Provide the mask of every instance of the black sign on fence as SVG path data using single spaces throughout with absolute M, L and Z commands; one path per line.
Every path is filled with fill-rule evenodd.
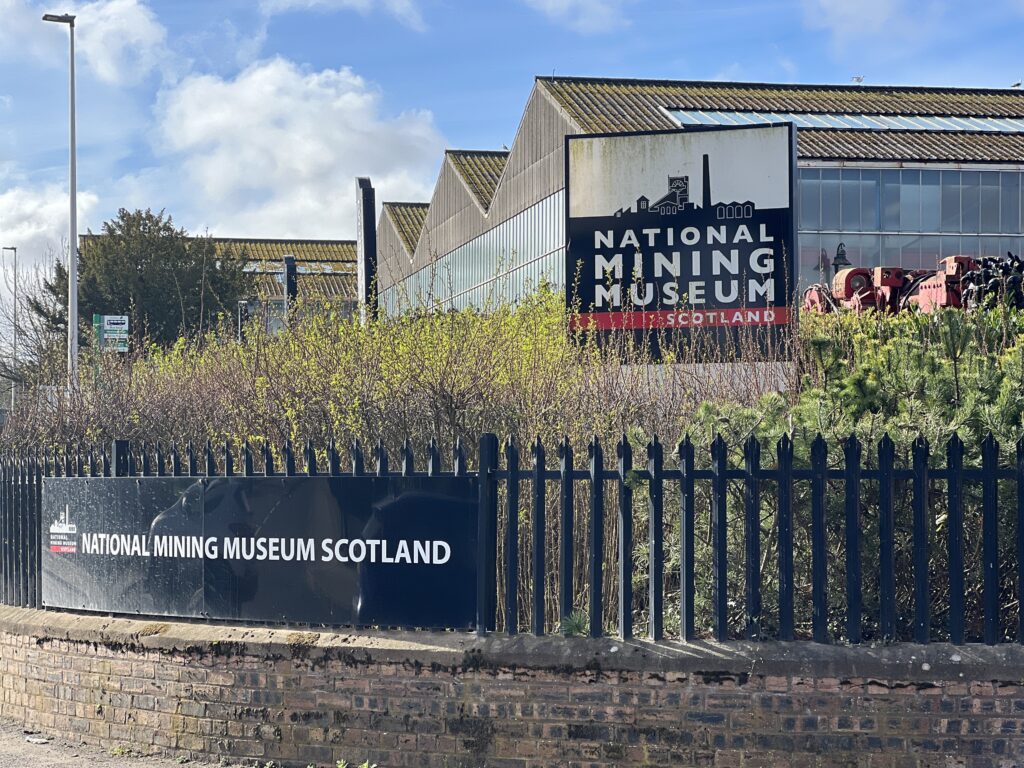
M 476 626 L 477 516 L 478 493 L 476 477 L 343 476 L 339 477 L 236 477 L 44 478 L 42 493 L 42 601 L 44 606 L 111 612 L 257 621 L 466 629 Z

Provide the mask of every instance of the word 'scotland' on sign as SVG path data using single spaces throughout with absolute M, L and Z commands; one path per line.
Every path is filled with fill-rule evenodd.
M 260 478 L 46 478 L 43 483 L 43 511 L 46 533 L 43 556 L 43 601 L 46 606 L 109 612 L 264 621 L 466 629 L 475 625 L 478 489 L 474 477 L 342 477 Z
M 698 329 L 714 329 L 724 339 L 731 329 L 759 327 L 771 330 L 789 323 L 794 285 L 795 224 L 792 205 L 795 161 L 795 130 L 789 124 L 759 127 L 687 130 L 633 134 L 582 135 L 566 137 L 567 234 L 566 269 L 567 302 L 578 327 L 603 330 L 663 331 L 662 338 Z

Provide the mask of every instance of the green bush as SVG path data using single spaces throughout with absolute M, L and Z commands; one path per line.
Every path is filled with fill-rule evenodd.
M 478 434 L 488 430 L 519 442 L 523 467 L 530 466 L 529 444 L 540 436 L 553 462 L 557 443 L 568 438 L 581 467 L 589 440 L 596 435 L 606 446 L 606 467 L 615 464 L 614 444 L 624 433 L 633 445 L 638 468 L 645 463 L 644 445 L 657 434 L 665 444 L 665 463 L 672 466 L 675 442 L 690 434 L 700 463 L 707 466 L 710 437 L 721 433 L 730 448 L 730 462 L 741 464 L 743 440 L 753 434 L 762 440 L 765 466 L 774 464 L 774 443 L 786 432 L 794 437 L 797 467 L 809 463 L 809 443 L 819 432 L 828 440 L 830 466 L 843 466 L 840 442 L 852 434 L 865 442 L 865 465 L 875 461 L 875 444 L 887 432 L 897 444 L 897 463 L 908 464 L 910 444 L 921 434 L 930 442 L 936 463 L 954 430 L 965 440 L 968 462 L 976 462 L 981 438 L 992 431 L 1007 455 L 1020 434 L 1024 403 L 1024 314 L 1004 308 L 976 313 L 807 315 L 788 333 L 788 353 L 776 350 L 760 362 L 724 367 L 720 363 L 753 360 L 756 338 L 741 338 L 725 349 L 700 336 L 672 354 L 669 364 L 651 364 L 645 343 L 627 336 L 598 342 L 584 333 L 571 333 L 561 295 L 543 290 L 516 308 L 407 315 L 361 324 L 306 306 L 291 330 L 271 338 L 254 326 L 242 344 L 227 330 L 165 349 L 149 347 L 126 359 L 104 354 L 83 362 L 81 386 L 70 396 L 43 390 L 25 399 L 0 436 L 6 448 L 56 447 L 75 441 L 107 445 L 114 438 L 153 442 L 270 442 L 276 452 L 285 440 L 322 446 L 333 437 L 344 451 L 354 439 L 369 447 L 381 442 L 393 455 L 408 437 L 422 468 L 429 440 L 436 437 L 445 457 L 461 441 L 472 466 Z M 829 569 L 835 630 L 839 634 L 844 572 L 841 486 L 836 486 L 829 499 Z M 798 622 L 809 624 L 808 501 L 806 483 L 797 483 L 796 510 Z M 730 597 L 735 628 L 743 624 L 741 486 L 734 483 L 730 511 Z M 765 482 L 762 504 L 762 571 L 767 616 L 774 610 L 776 542 L 772 485 Z M 875 490 L 866 482 L 862 502 L 867 623 L 876 604 Z M 646 483 L 636 482 L 635 611 L 641 623 L 646 616 Z M 600 614 L 608 625 L 616 618 L 616 495 L 610 483 L 606 493 L 606 601 Z M 585 582 L 587 513 L 585 492 L 576 493 L 574 604 L 568 612 L 589 609 Z M 548 492 L 549 583 L 545 584 L 549 628 L 557 627 L 557 493 Z M 934 496 L 932 571 L 937 595 L 944 584 L 944 504 Z M 523 537 L 520 596 L 524 607 L 532 595 L 528 543 L 532 516 L 526 492 L 517 513 Z M 909 573 L 909 491 L 897 494 L 898 566 Z M 665 496 L 668 565 L 678 566 L 678 503 L 671 482 Z M 709 558 L 707 488 L 698 490 L 698 558 Z M 698 574 L 698 620 L 707 626 L 710 567 Z M 1006 604 L 1012 603 L 1013 552 L 1005 550 Z M 666 576 L 668 612 L 675 611 L 678 574 Z M 971 559 L 981 543 L 970 518 L 966 554 Z M 909 580 L 905 580 L 900 610 L 910 610 Z M 945 620 L 943 603 L 932 606 L 937 627 Z M 975 515 L 974 488 L 968 489 L 968 515 Z

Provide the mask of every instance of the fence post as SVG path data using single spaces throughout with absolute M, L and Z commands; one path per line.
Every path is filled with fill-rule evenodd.
M 951 643 L 957 645 L 964 644 L 964 570 L 963 547 L 963 460 L 964 446 L 958 435 L 954 432 L 947 444 L 948 487 L 948 514 L 947 518 L 948 534 L 949 630 Z
M 497 481 L 494 475 L 497 465 L 498 442 L 495 434 L 483 433 L 479 442 L 479 467 L 478 480 L 479 492 L 477 582 L 477 634 L 482 635 L 494 628 L 496 617 L 496 535 L 497 511 Z
M 574 599 L 573 580 L 574 492 L 572 474 L 574 465 L 572 449 L 567 435 L 559 445 L 560 471 L 560 525 L 559 548 L 559 580 L 560 594 L 559 607 L 562 633 L 568 632 L 567 621 L 572 612 Z
M 630 486 L 632 469 L 632 449 L 627 437 L 624 433 L 617 446 L 619 485 L 619 508 L 618 512 L 619 536 L 619 634 L 624 640 L 633 638 L 632 610 L 633 594 L 632 590 L 633 548 L 633 525 L 632 508 L 633 494 Z
M 539 434 L 532 447 L 533 461 L 533 480 L 532 484 L 533 504 L 532 579 L 533 583 L 532 620 L 533 633 L 537 636 L 543 635 L 545 628 L 545 585 L 546 578 L 545 565 L 546 511 L 546 484 L 544 475 L 546 471 L 546 455 Z
M 812 601 L 812 633 L 815 642 L 828 643 L 827 577 L 826 522 L 825 502 L 827 474 L 827 446 L 820 433 L 812 443 L 811 450 L 812 487 L 811 494 Z
M 913 530 L 915 625 L 915 641 L 922 644 L 928 643 L 930 638 L 929 545 L 928 497 L 929 489 L 929 444 L 922 435 L 914 441 L 912 448 L 913 474 Z
M 591 637 L 601 637 L 603 628 L 603 589 L 604 507 L 603 451 L 597 436 L 594 436 L 589 446 L 590 496 L 589 556 L 588 563 L 590 594 L 589 632 Z
M 694 486 L 694 452 L 692 442 L 687 434 L 678 447 L 680 479 L 680 638 L 685 642 L 691 641 L 695 638 L 694 615 Z
M 890 437 L 885 433 L 878 446 L 879 484 L 879 498 L 880 596 L 880 628 L 884 640 L 892 641 L 896 638 L 895 615 L 895 599 L 894 484 L 894 459 L 895 447 Z
M 844 485 L 846 562 L 847 620 L 847 635 L 849 642 L 856 644 L 861 642 L 862 605 L 861 525 L 860 516 L 860 496 L 862 445 L 855 435 L 851 434 L 844 442 L 843 447 L 845 460 Z
M 983 441 L 981 449 L 982 457 L 983 569 L 984 641 L 988 646 L 998 643 L 999 629 L 999 598 L 997 477 L 999 457 L 999 447 L 991 431 Z
M 794 640 L 794 599 L 793 580 L 794 576 L 792 518 L 793 464 L 793 444 L 788 434 L 783 434 L 776 447 L 778 466 L 778 534 L 779 544 L 778 559 L 779 581 L 779 640 L 790 641 Z
M 1024 436 L 1016 443 L 1016 457 L 1015 474 L 1017 498 L 1016 531 L 1017 583 L 1018 615 L 1017 642 L 1024 644 Z
M 129 475 L 129 459 L 128 455 L 129 449 L 129 441 L 125 440 L 114 440 L 111 447 L 112 467 L 113 477 L 124 477 Z
M 745 533 L 746 555 L 745 561 L 746 615 L 746 633 L 748 640 L 758 640 L 761 636 L 761 618 L 762 608 L 760 570 L 760 482 L 759 478 L 761 454 L 761 445 L 752 434 L 744 444 L 745 482 L 744 504 L 745 508 Z
M 721 642 L 728 641 L 728 608 L 727 581 L 728 567 L 727 534 L 727 446 L 719 433 L 712 442 L 711 449 L 712 472 L 711 525 L 713 600 L 712 604 L 715 639 Z
M 519 453 L 510 435 L 505 446 L 506 467 L 508 472 L 507 487 L 507 520 L 505 544 L 505 598 L 506 634 L 511 635 L 518 634 L 519 620 L 518 599 L 519 571 Z M 456 472 L 458 472 L 458 459 L 456 459 Z
M 649 516 L 648 535 L 649 559 L 649 638 L 655 642 L 663 639 L 664 549 L 663 498 L 663 448 L 656 435 L 647 447 L 649 480 Z

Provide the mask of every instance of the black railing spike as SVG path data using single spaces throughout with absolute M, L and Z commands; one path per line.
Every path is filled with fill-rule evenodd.
M 308 438 L 305 447 L 305 456 L 306 472 L 308 476 L 316 476 L 318 472 L 316 453 L 312 440 Z
M 531 627 L 533 632 L 537 637 L 545 633 L 545 598 L 546 576 L 545 550 L 546 528 L 546 485 L 544 479 L 546 468 L 546 456 L 539 434 L 531 447 L 533 461 L 532 504 L 533 513 L 532 562 L 532 594 Z
M 162 477 L 166 475 L 166 466 L 165 457 L 161 440 L 157 442 L 155 447 L 156 467 L 157 476 Z
M 285 471 L 285 476 L 294 476 L 296 473 L 295 459 L 293 445 L 290 438 L 285 440 L 283 448 Z
M 587 565 L 590 596 L 589 633 L 591 637 L 600 637 L 603 631 L 603 584 L 604 540 L 604 504 L 603 453 L 598 435 L 594 435 L 588 447 L 588 455 L 590 474 L 590 517 L 588 531 L 589 552 Z
M 466 456 L 463 444 L 460 437 L 457 437 L 453 448 L 453 471 L 456 476 L 461 476 L 466 474 Z
M 358 438 L 352 441 L 351 452 L 351 460 L 352 474 L 357 476 L 365 474 L 365 461 L 362 446 Z
M 440 473 L 441 469 L 441 461 L 439 452 L 437 442 L 435 437 L 431 437 L 428 448 L 428 475 L 434 476 Z
M 241 457 L 242 459 L 242 475 L 247 477 L 252 476 L 254 472 L 252 451 L 250 441 L 246 438 L 243 442 Z
M 74 477 L 75 475 L 73 465 L 72 453 L 70 444 L 65 444 L 64 455 L 65 477 Z
M 176 441 L 171 441 L 170 451 L 171 475 L 176 477 L 182 475 L 182 470 L 180 456 Z
M 105 448 L 104 448 L 101 453 L 102 477 L 111 477 L 111 467 L 110 458 Z
M 225 438 L 223 446 L 223 456 L 224 476 L 229 477 L 235 474 L 233 449 L 230 438 Z
M 387 475 L 389 471 L 389 464 L 387 451 L 383 439 L 378 439 L 375 451 L 377 468 L 376 466 L 377 475 L 382 476 Z
M 271 476 L 275 474 L 274 459 L 273 452 L 270 446 L 270 441 L 265 438 L 261 448 L 264 466 L 264 474 L 267 476 Z
M 407 437 L 404 442 L 402 449 L 402 475 L 407 476 L 415 473 L 415 459 L 411 439 Z
M 212 445 L 212 440 L 208 439 L 205 446 L 205 473 L 208 477 L 217 475 L 217 471 L 214 453 Z
M 328 441 L 326 449 L 327 469 L 328 476 L 337 476 L 341 474 L 341 466 L 340 457 L 338 453 L 336 441 L 332 434 Z
M 619 600 L 618 621 L 620 637 L 626 640 L 633 638 L 633 594 L 632 585 L 633 563 L 633 514 L 632 509 L 633 491 L 630 483 L 631 479 L 633 455 L 631 445 L 626 434 L 622 433 L 616 449 L 619 476 L 618 481 L 619 569 L 618 577 L 619 585 Z
M 677 449 L 680 475 L 680 571 L 680 639 L 686 642 L 692 641 L 695 637 L 695 558 L 694 507 L 695 503 L 694 456 L 694 448 L 690 437 L 687 433 Z
M 82 451 L 83 447 L 82 441 L 80 440 L 76 443 L 75 460 L 76 475 L 80 477 L 84 475 L 84 468 Z
M 337 449 L 336 441 L 333 435 L 328 440 L 326 451 L 327 462 L 328 466 L 328 474 L 331 476 L 337 476 L 341 474 L 340 458 Z
M 141 448 L 142 454 L 141 469 L 143 477 L 150 476 L 151 472 L 151 465 L 149 456 L 148 443 L 143 441 Z
M 97 476 L 98 472 L 98 467 L 96 458 L 95 445 L 90 444 L 88 456 L 89 470 L 89 475 L 93 477 Z

